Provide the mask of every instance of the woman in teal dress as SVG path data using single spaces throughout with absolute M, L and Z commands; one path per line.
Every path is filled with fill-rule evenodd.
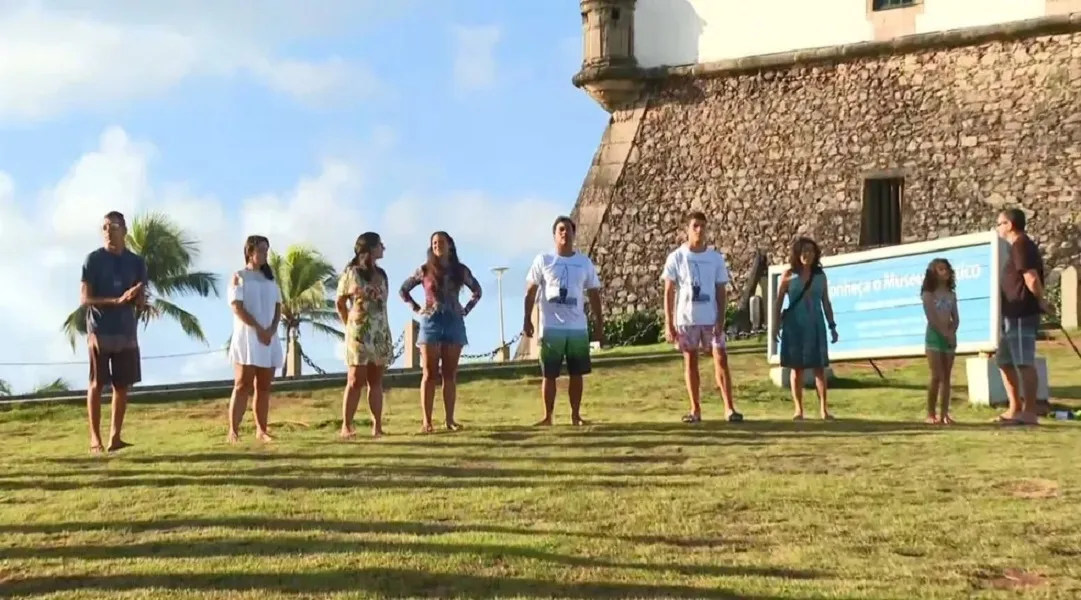
M 795 411 L 794 418 L 801 421 L 804 417 L 803 400 L 803 374 L 806 369 L 813 370 L 818 394 L 821 418 L 828 420 L 834 419 L 828 410 L 826 369 L 829 365 L 827 326 L 833 343 L 838 339 L 832 306 L 828 294 L 828 282 L 820 263 L 821 253 L 818 244 L 809 238 L 799 238 L 793 244 L 790 256 L 790 267 L 782 276 L 774 306 L 774 322 L 780 326 L 780 360 L 782 367 L 790 368 L 790 385 Z M 780 310 L 787 297 L 787 309 Z

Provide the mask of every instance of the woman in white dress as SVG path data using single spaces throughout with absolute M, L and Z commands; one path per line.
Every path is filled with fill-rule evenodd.
M 235 381 L 230 403 L 228 442 L 233 443 L 239 441 L 239 428 L 250 397 L 254 394 L 253 410 L 258 440 L 265 442 L 273 441 L 268 430 L 268 417 L 271 382 L 275 372 L 284 362 L 283 349 L 276 333 L 281 314 L 281 294 L 272 270 L 267 263 L 269 243 L 265 236 L 248 236 L 244 246 L 245 268 L 233 274 L 229 288 L 228 299 L 234 315 L 234 324 L 229 353 L 230 361 L 234 364 Z

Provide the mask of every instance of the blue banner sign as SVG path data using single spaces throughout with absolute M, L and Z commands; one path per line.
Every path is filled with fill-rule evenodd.
M 926 321 L 921 298 L 921 287 L 929 262 L 936 258 L 947 258 L 955 272 L 960 326 L 957 333 L 958 353 L 994 352 L 998 344 L 1000 331 L 999 282 L 1004 256 L 1001 241 L 993 231 L 889 247 L 842 255 L 824 257 L 822 261 L 840 340 L 829 349 L 831 361 L 920 356 L 925 354 L 924 343 Z M 773 308 L 781 276 L 788 269 L 787 265 L 770 266 L 768 277 L 768 318 L 773 331 Z M 779 341 L 770 339 L 767 352 L 770 364 L 779 364 Z M 786 298 L 781 308 L 788 307 Z

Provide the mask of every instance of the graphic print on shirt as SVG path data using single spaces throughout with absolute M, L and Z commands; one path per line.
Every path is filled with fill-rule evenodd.
M 575 269 L 575 279 L 577 279 L 577 265 L 562 264 L 551 269 L 554 281 L 548 282 L 546 298 L 549 303 L 554 304 L 577 306 L 579 299 L 569 295 L 569 286 L 572 279 L 570 269 Z M 555 294 L 551 293 L 555 290 Z
M 686 271 L 685 275 L 690 279 L 692 293 L 691 298 L 692 303 L 710 303 L 712 299 L 712 294 L 702 294 L 702 287 L 701 266 L 698 261 L 692 260 L 688 258 L 684 266 Z

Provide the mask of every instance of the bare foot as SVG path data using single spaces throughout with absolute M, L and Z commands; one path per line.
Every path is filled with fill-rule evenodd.
M 227 443 L 234 444 L 238 443 L 240 440 L 239 432 L 235 431 L 230 431 L 227 436 Z
M 133 445 L 124 441 L 119 438 L 114 438 L 111 442 L 108 448 L 108 452 L 115 452 L 132 446 Z
M 821 419 L 827 421 L 836 421 L 835 417 L 831 414 L 827 412 L 821 415 Z
M 793 417 L 794 422 L 795 421 L 800 421 L 804 420 L 804 416 L 803 413 L 795 413 Z
M 256 436 L 258 440 L 265 443 L 269 443 L 274 441 L 274 438 L 266 431 L 259 431 Z
M 372 438 L 374 439 L 378 439 L 384 436 L 385 435 L 384 431 L 380 428 L 373 427 L 372 432 Z
M 577 426 L 585 426 L 590 425 L 590 422 L 581 418 L 580 416 L 576 418 L 572 418 L 572 425 Z
M 925 417 L 925 423 L 933 425 L 938 424 L 940 422 L 936 414 L 930 413 Z
M 459 431 L 463 428 L 458 422 L 450 421 L 446 423 L 446 430 L 454 432 Z
M 339 432 L 339 437 L 344 440 L 350 440 L 355 438 L 356 434 L 355 430 L 348 428 L 344 428 Z
M 99 440 L 92 440 L 90 445 L 89 452 L 92 454 L 101 454 L 104 452 L 104 448 Z
M 552 424 L 552 420 L 550 416 L 544 418 L 533 425 L 535 427 L 550 427 Z
M 942 425 L 951 425 L 955 423 L 951 416 L 945 413 L 939 421 Z
M 434 433 L 434 426 L 430 423 L 422 423 L 422 426 L 419 432 L 421 434 L 429 434 Z

